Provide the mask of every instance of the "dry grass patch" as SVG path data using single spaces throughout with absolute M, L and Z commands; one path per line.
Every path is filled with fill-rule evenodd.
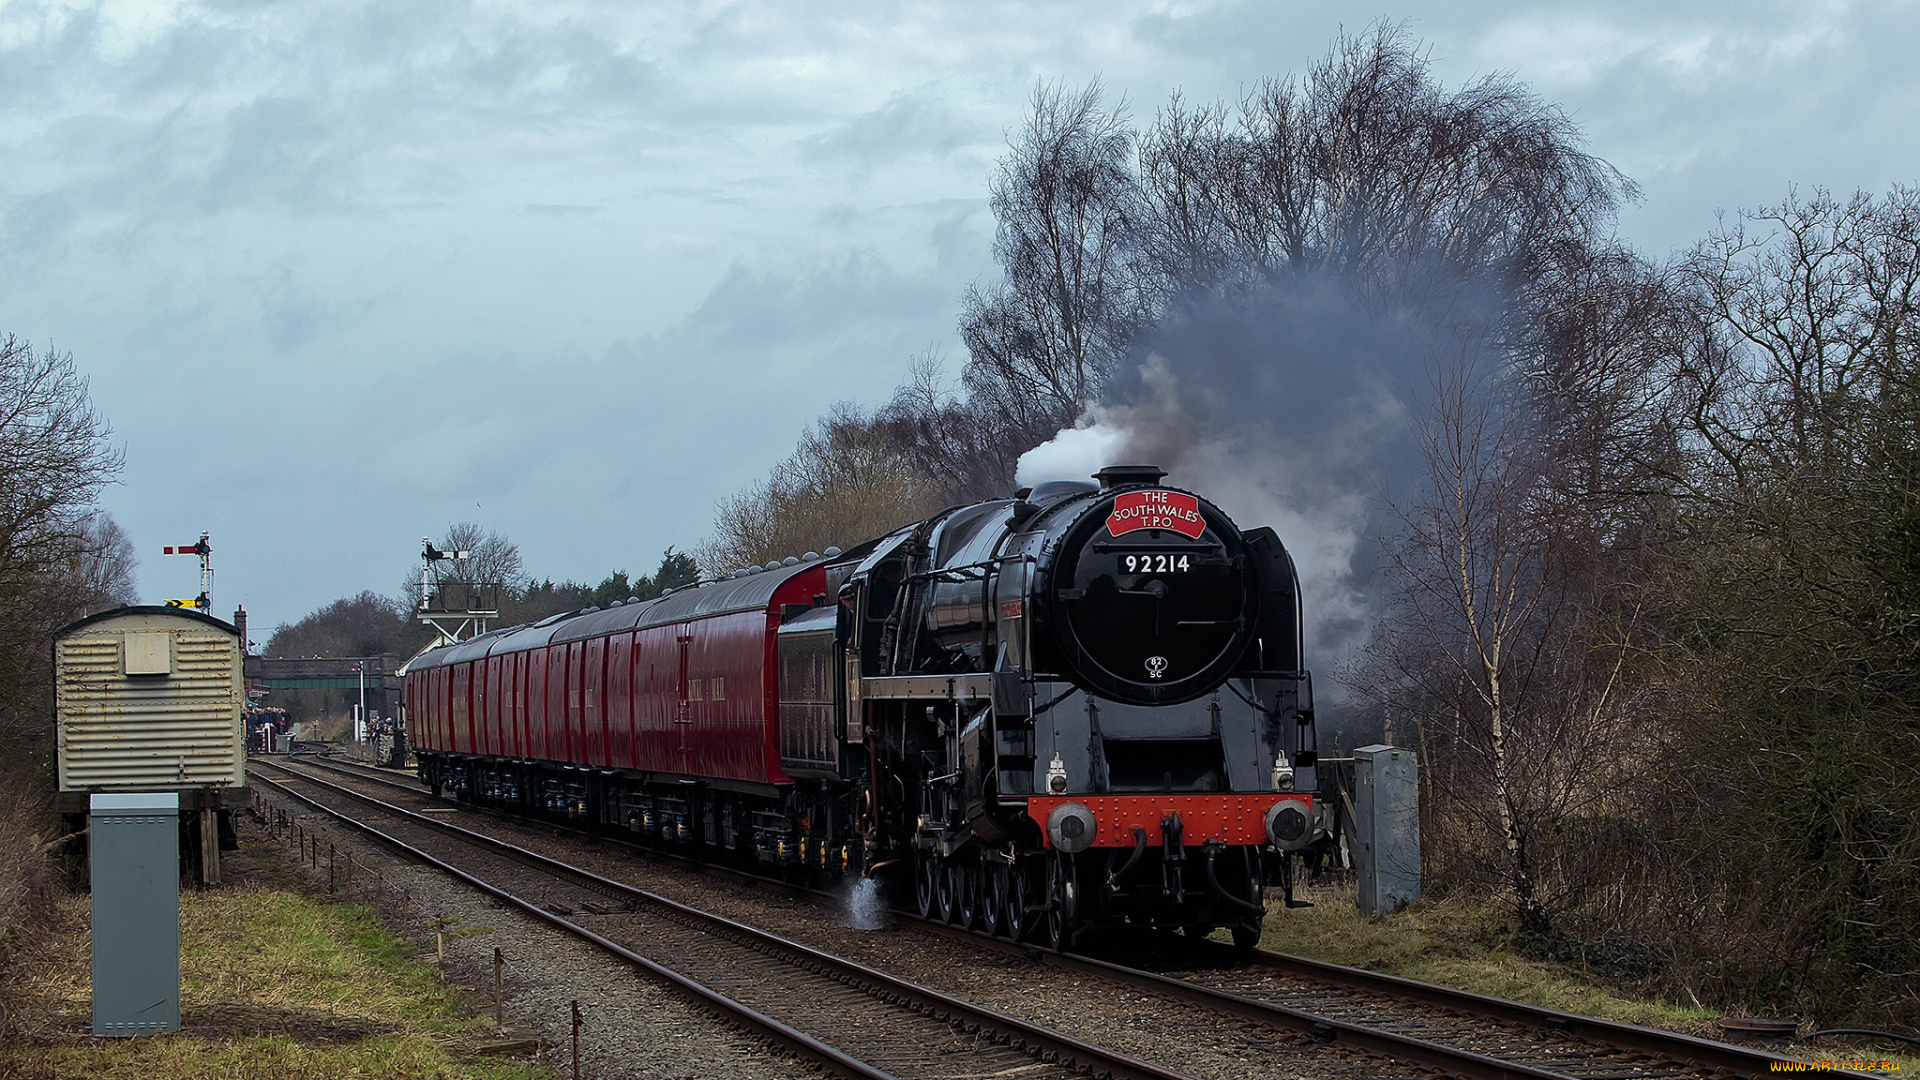
M 28 1077 L 87 1076 L 94 1080 L 194 1078 L 417 1077 L 469 1080 L 532 1080 L 550 1075 L 527 1064 L 474 1058 L 470 1052 L 490 1031 L 490 1018 L 469 1016 L 455 991 L 439 983 L 432 967 L 417 960 L 413 946 L 389 933 L 360 905 L 333 904 L 290 890 L 244 888 L 182 895 L 182 1031 L 173 1035 L 132 1039 L 94 1039 L 81 1031 L 91 1018 L 85 898 L 63 902 L 59 930 L 20 959 L 22 1014 L 11 1045 L 0 1047 L 0 1074 Z
M 14 771 L 0 769 L 0 789 L 13 793 L 9 801 L 0 806 L 0 1043 L 6 1040 L 14 1002 L 17 974 L 13 969 L 14 956 L 45 931 L 53 916 L 58 890 L 48 856 L 52 817 L 40 786 Z
M 1290 910 L 1270 905 L 1262 947 L 1559 1010 L 1700 1035 L 1718 1036 L 1711 1024 L 1718 1011 L 1643 995 L 1574 964 L 1543 960 L 1521 954 L 1499 912 L 1458 894 L 1439 899 L 1423 899 L 1397 915 L 1369 917 L 1358 913 L 1351 884 L 1306 887 L 1300 894 L 1316 906 Z
M 1516 948 L 1510 920 L 1494 907 L 1458 893 L 1439 899 L 1426 898 L 1397 915 L 1368 917 L 1358 913 L 1352 884 L 1307 886 L 1298 893 L 1316 906 L 1290 910 L 1270 904 L 1262 948 L 1456 988 L 1548 1008 L 1716 1039 L 1724 1037 L 1714 1021 L 1726 1012 L 1690 1003 L 1673 1002 L 1573 962 L 1552 961 L 1524 955 Z M 1911 1076 L 1920 1070 L 1920 1060 L 1899 1044 L 1826 1039 L 1817 1044 L 1797 1044 L 1778 1051 L 1804 1061 L 1880 1060 L 1894 1065 L 1893 1074 Z

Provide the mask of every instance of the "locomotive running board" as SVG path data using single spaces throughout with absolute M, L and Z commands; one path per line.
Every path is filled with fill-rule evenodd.
M 866 677 L 861 678 L 862 698 L 895 700 L 910 699 L 958 700 L 965 701 L 992 699 L 992 676 L 990 672 L 955 675 Z

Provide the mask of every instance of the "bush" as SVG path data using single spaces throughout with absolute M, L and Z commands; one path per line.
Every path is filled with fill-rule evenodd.
M 14 770 L 0 776 L 0 789 L 31 793 L 26 797 L 0 801 L 0 1041 L 6 1040 L 11 1016 L 10 991 L 15 982 L 12 963 L 24 944 L 50 924 L 57 888 L 49 857 L 48 824 L 52 820 L 42 785 Z

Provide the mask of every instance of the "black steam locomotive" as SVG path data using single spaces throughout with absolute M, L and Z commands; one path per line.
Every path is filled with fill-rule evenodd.
M 407 672 L 409 723 L 424 781 L 467 798 L 631 833 L 709 857 L 739 857 L 814 877 L 860 874 L 889 881 L 924 914 L 1058 947 L 1100 927 L 1227 928 L 1243 946 L 1258 940 L 1267 882 L 1290 886 L 1293 857 L 1315 844 L 1316 747 L 1309 676 L 1302 668 L 1297 573 L 1271 529 L 1241 530 L 1206 499 L 1161 484 L 1161 469 L 1133 466 L 1102 469 L 1097 483 L 1047 483 L 1010 499 L 955 508 L 844 553 L 794 558 L 650 600 L 494 632 L 420 657 Z
M 1046 483 L 1014 500 L 960 508 L 892 535 L 861 559 L 840 591 L 839 634 L 847 651 L 846 692 L 864 742 L 864 843 L 873 864 L 908 866 L 921 912 L 983 925 L 1019 927 L 1049 944 L 1065 944 L 1086 928 L 1127 923 L 1206 930 L 1226 925 L 1243 945 L 1258 940 L 1264 884 L 1313 840 L 1315 741 L 1308 676 L 1302 667 L 1297 576 L 1289 556 L 1270 528 L 1243 532 L 1208 501 L 1159 484 L 1161 469 L 1110 466 L 1091 483 Z

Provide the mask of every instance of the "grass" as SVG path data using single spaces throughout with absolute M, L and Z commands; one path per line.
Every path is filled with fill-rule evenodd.
M 63 902 L 61 927 L 16 966 L 23 974 L 16 1040 L 0 1049 L 0 1075 L 86 1077 L 90 1080 L 186 1080 L 190 1078 L 424 1077 L 439 1080 L 533 1080 L 551 1075 L 526 1063 L 476 1057 L 472 1052 L 491 1032 L 490 1018 L 470 1016 L 455 990 L 439 983 L 433 967 L 416 959 L 414 946 L 386 931 L 364 906 L 332 903 L 281 888 L 244 888 L 182 895 L 182 1031 L 171 1035 L 126 1039 L 95 1039 L 80 1033 L 91 1012 L 85 897 Z
M 1424 898 L 1393 916 L 1363 916 L 1357 911 L 1353 884 L 1309 886 L 1298 894 L 1316 906 L 1289 910 L 1270 902 L 1261 945 L 1267 949 L 1461 989 L 1548 1008 L 1716 1039 L 1724 1037 L 1713 1021 L 1725 1013 L 1696 1004 L 1662 1000 L 1575 963 L 1541 959 L 1521 953 L 1505 916 L 1491 905 L 1458 894 L 1438 899 Z M 1894 1075 L 1914 1075 L 1920 1062 L 1906 1051 L 1851 1049 L 1831 1041 L 1794 1047 L 1789 1054 L 1801 1060 L 1882 1060 L 1895 1064 Z
M 1518 951 L 1497 910 L 1456 895 L 1438 900 L 1423 899 L 1395 916 L 1364 916 L 1358 913 L 1351 884 L 1309 887 L 1300 894 L 1316 906 L 1291 910 L 1270 905 L 1262 945 L 1266 948 L 1570 1012 L 1696 1034 L 1711 1034 L 1715 1010 L 1640 996 L 1576 965 L 1533 958 Z

